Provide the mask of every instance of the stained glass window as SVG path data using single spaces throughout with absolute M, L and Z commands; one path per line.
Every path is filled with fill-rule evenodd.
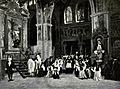
M 65 24 L 70 23 L 72 23 L 72 10 L 70 6 L 69 6 L 65 9 L 64 14 L 64 22 Z

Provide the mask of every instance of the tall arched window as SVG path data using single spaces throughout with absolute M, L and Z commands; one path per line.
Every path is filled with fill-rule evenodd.
M 65 9 L 64 14 L 64 22 L 65 24 L 72 23 L 72 10 L 70 6 L 69 6 Z
M 85 13 L 83 5 L 81 3 L 77 5 L 76 8 L 76 22 L 84 22 L 85 16 L 85 15 L 84 11 Z
M 86 2 L 79 2 L 77 3 L 75 12 L 76 22 L 89 22 L 90 20 L 90 11 L 91 13 L 90 8 L 89 1 L 84 1 Z

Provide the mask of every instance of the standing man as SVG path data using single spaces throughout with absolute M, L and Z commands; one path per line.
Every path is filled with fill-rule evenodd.
M 15 68 L 14 63 L 12 59 L 12 57 L 13 56 L 9 55 L 8 56 L 6 64 L 6 67 L 9 80 L 7 81 L 13 81 L 12 76 L 13 78 L 13 73 L 14 71 L 13 70 L 14 66 Z

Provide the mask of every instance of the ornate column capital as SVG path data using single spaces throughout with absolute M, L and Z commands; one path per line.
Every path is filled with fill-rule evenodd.
M 109 14 L 109 12 L 107 11 L 103 11 L 105 12 L 101 12 L 95 13 L 90 15 L 90 17 L 94 17 L 99 16 L 105 14 Z

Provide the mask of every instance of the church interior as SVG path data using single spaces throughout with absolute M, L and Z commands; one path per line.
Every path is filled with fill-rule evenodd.
M 120 67 L 120 8 L 120 0 L 0 0 L 0 79 L 4 79 L 5 70 L 4 72 L 5 67 L 5 63 L 7 59 L 7 55 L 12 54 L 13 58 L 18 61 L 22 61 L 24 58 L 25 51 L 29 50 L 28 49 L 32 51 L 31 55 L 35 54 L 36 53 L 40 53 L 42 58 L 40 59 L 45 60 L 51 56 L 55 58 L 60 57 L 64 55 L 73 55 L 77 52 L 81 55 L 89 56 L 90 57 L 94 56 L 94 52 L 96 49 L 97 42 L 99 37 L 101 40 L 102 48 L 104 51 L 104 56 L 103 60 L 107 61 L 113 59 L 117 59 L 119 65 Z

